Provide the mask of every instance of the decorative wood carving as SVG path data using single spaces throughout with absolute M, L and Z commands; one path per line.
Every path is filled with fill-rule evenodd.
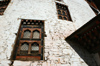
M 18 33 L 19 33 L 18 36 L 16 44 L 16 48 L 15 46 L 16 50 L 15 52 L 16 52 L 15 56 L 16 55 L 15 59 L 18 60 L 43 60 L 43 52 L 44 38 L 44 33 L 43 35 L 44 31 L 44 21 L 40 20 L 32 20 L 22 19 L 21 22 L 21 26 Z M 39 38 L 33 38 L 33 32 L 35 31 L 39 31 Z M 37 51 L 31 49 L 34 47 L 32 47 L 34 43 L 37 43 L 37 47 L 40 49 Z M 30 34 L 30 37 L 26 38 L 23 38 L 24 35 L 29 35 Z M 24 34 L 26 30 L 30 31 L 28 32 L 29 34 Z M 29 49 L 25 50 L 20 50 L 22 49 L 20 48 L 24 49 L 23 48 L 25 49 L 26 47 Z M 28 46 L 25 45 L 23 46 L 24 43 L 28 44 L 26 45 Z M 37 35 L 36 33 L 35 35 Z

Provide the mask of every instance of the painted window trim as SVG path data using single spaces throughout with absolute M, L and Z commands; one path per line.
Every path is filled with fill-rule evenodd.
M 44 49 L 43 51 L 44 47 L 44 32 L 45 34 L 44 29 L 44 20 L 36 20 L 26 19 L 22 19 L 21 22 L 20 27 L 18 32 L 15 46 L 13 52 L 11 59 L 12 60 L 17 60 L 28 61 L 26 60 L 32 61 L 30 60 L 35 61 L 40 60 L 44 60 Z M 32 35 L 33 33 L 33 31 L 37 30 L 39 31 L 41 35 L 39 39 L 23 39 L 22 32 L 23 34 L 23 29 L 26 30 L 28 29 L 26 28 L 30 28 L 31 32 Z M 21 44 L 25 42 L 29 44 L 29 46 L 28 53 L 26 53 L 30 55 L 20 55 L 21 45 Z M 35 54 L 32 55 L 31 51 L 32 53 L 31 47 L 34 42 L 38 43 L 39 45 L 39 51 L 38 55 L 33 55 Z M 40 25 L 41 26 L 35 27 L 33 26 L 36 25 L 37 22 L 39 26 Z M 25 21 L 26 23 L 27 24 L 24 23 Z M 29 21 L 30 23 L 31 24 L 28 23 Z M 35 60 L 36 58 L 38 60 Z M 32 60 L 33 58 L 34 60 Z M 33 30 L 32 29 L 33 27 Z

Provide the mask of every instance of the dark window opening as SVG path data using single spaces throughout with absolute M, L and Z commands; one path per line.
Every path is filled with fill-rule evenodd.
M 62 16 L 59 16 L 59 19 L 62 19 Z
M 4 0 L 0 1 L 0 15 L 4 15 L 3 14 L 8 5 L 10 1 L 11 0 Z
M 68 18 L 64 17 L 65 20 L 68 20 L 66 19 Z
M 59 3 L 56 3 L 57 11 L 58 12 L 58 18 L 64 20 L 72 21 L 71 16 L 70 16 L 70 13 L 69 14 L 68 7 L 62 4 Z M 64 17 L 67 17 L 67 18 Z M 68 18 L 68 19 L 67 19 Z

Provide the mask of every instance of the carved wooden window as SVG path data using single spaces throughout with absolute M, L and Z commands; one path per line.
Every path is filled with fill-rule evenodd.
M 11 0 L 1 0 L 0 3 L 0 15 L 4 15 L 3 14 L 8 5 L 10 1 Z
M 14 55 L 14 59 L 19 60 L 43 60 L 43 52 L 44 38 L 44 21 L 40 20 L 27 20 L 23 19 L 21 22 L 21 24 L 18 35 L 18 39 L 17 39 L 15 47 L 17 49 L 13 52 L 16 53 Z
M 70 12 L 69 14 L 68 7 L 67 6 L 59 3 L 56 3 L 57 11 L 59 20 L 60 19 L 65 20 L 72 21 L 71 17 L 70 16 Z

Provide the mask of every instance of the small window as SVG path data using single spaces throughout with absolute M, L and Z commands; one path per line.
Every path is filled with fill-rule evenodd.
M 39 39 L 40 35 L 40 32 L 36 30 L 34 31 L 33 32 L 33 39 Z
M 11 0 L 1 0 L 0 3 L 0 15 L 4 15 L 3 14 L 8 5 L 10 1 Z
M 64 20 L 72 21 L 71 16 L 70 18 L 70 14 L 68 10 L 68 7 L 62 4 L 58 3 L 56 3 L 57 10 L 58 14 L 58 18 Z
M 44 21 L 42 20 L 27 20 L 23 19 L 21 23 L 21 25 L 18 33 L 19 33 L 17 37 L 16 43 L 13 54 L 13 60 L 22 60 L 26 61 L 31 60 L 43 60 L 43 53 L 44 39 L 44 33 L 43 35 L 44 31 Z

